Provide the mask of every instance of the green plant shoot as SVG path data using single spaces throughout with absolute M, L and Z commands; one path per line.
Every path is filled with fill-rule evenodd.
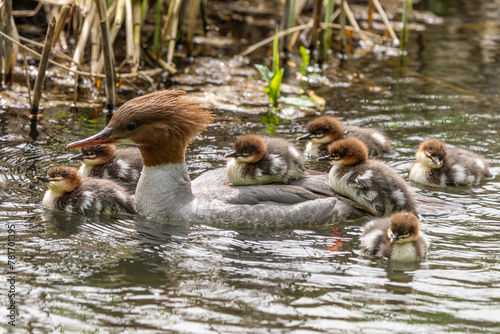
M 281 83 L 283 78 L 284 69 L 279 67 L 279 51 L 278 47 L 279 42 L 278 35 L 278 29 L 276 28 L 275 38 L 273 45 L 273 57 L 272 72 L 266 66 L 258 64 L 254 65 L 261 74 L 262 80 L 266 81 L 269 84 L 265 87 L 265 91 L 269 98 L 270 103 L 273 105 L 274 109 L 278 109 L 278 101 L 280 94 Z
M 307 70 L 310 63 L 310 55 L 309 51 L 306 47 L 302 46 L 300 46 L 300 52 L 302 59 L 301 66 L 300 64 L 299 72 L 304 75 L 308 74 L 307 73 Z

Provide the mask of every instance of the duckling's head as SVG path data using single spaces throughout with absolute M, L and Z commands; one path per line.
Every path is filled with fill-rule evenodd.
M 447 149 L 445 143 L 437 139 L 432 138 L 426 140 L 421 143 L 419 148 L 416 153 L 416 157 L 417 161 L 432 169 L 441 168 L 446 157 L 447 153 Z
M 55 166 L 50 168 L 47 172 L 47 176 L 35 176 L 35 179 L 47 183 L 48 188 L 57 193 L 63 194 L 72 191 L 78 187 L 81 183 L 81 178 L 79 174 L 77 169 L 71 167 L 59 166 Z
M 266 152 L 266 145 L 264 140 L 261 136 L 254 134 L 249 134 L 240 137 L 236 141 L 233 146 L 234 151 L 224 156 L 226 158 L 233 158 L 237 161 L 241 163 L 254 163 L 260 161 L 263 157 Z
M 411 242 L 417 239 L 419 231 L 419 221 L 417 217 L 413 213 L 405 211 L 401 211 L 396 213 L 391 216 L 390 221 L 391 224 L 389 229 L 387 230 L 387 234 L 390 240 L 390 243 L 404 243 Z
M 164 90 L 135 98 L 125 103 L 117 110 L 104 130 L 97 134 L 86 139 L 68 144 L 65 149 L 72 149 L 82 147 L 102 144 L 119 143 L 134 144 L 139 146 L 143 157 L 145 166 L 153 166 L 170 163 L 183 163 L 187 146 L 214 118 L 208 107 L 199 101 L 188 96 L 186 92 L 177 90 Z
M 326 144 L 338 139 L 343 132 L 343 128 L 340 121 L 334 117 L 330 116 L 323 116 L 309 122 L 306 127 L 308 133 L 305 135 L 297 138 L 297 140 L 310 140 L 313 144 L 317 145 Z
M 90 166 L 101 165 L 106 163 L 112 159 L 115 155 L 116 147 L 113 145 L 97 145 L 95 146 L 87 146 L 81 148 L 81 153 L 69 158 L 69 160 L 80 160 L 86 165 Z
M 326 156 L 318 158 L 317 161 L 329 161 L 333 165 L 355 165 L 359 163 L 365 162 L 368 158 L 368 150 L 365 144 L 361 141 L 357 139 L 353 138 L 344 139 L 335 141 L 328 146 L 328 150 L 330 154 Z

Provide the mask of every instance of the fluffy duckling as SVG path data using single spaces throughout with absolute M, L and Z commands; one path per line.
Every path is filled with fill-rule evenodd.
M 143 165 L 143 161 L 139 148 L 124 148 L 118 149 L 113 145 L 95 145 L 81 148 L 81 153 L 69 158 L 69 160 L 81 160 L 82 164 L 79 171 L 83 178 L 94 177 L 110 179 L 127 184 L 136 184 L 139 178 Z
M 382 218 L 373 220 L 364 225 L 361 240 L 361 244 L 366 252 L 381 257 L 386 257 L 393 261 L 408 262 L 413 262 L 425 258 L 427 250 L 430 244 L 425 234 L 419 231 L 419 221 L 415 215 L 410 212 L 403 211 L 394 214 L 389 218 Z
M 415 182 L 433 186 L 466 186 L 478 184 L 483 179 L 492 176 L 488 169 L 488 164 L 483 157 L 468 150 L 460 148 L 447 148 L 445 143 L 437 139 L 432 138 L 422 142 L 416 153 L 417 162 L 414 163 L 409 172 L 409 179 Z
M 233 147 L 234 151 L 224 156 L 226 158 L 230 158 L 227 164 L 226 171 L 229 182 L 233 185 L 250 185 L 276 183 L 280 183 L 287 184 L 294 180 L 300 179 L 303 175 L 305 170 L 303 157 L 294 146 L 287 141 L 281 138 L 264 138 L 255 134 L 248 134 L 237 139 Z
M 35 179 L 47 183 L 48 188 L 43 199 L 43 205 L 48 208 L 54 210 L 87 214 L 98 214 L 135 213 L 132 199 L 129 193 L 121 186 L 113 181 L 104 179 L 92 178 L 82 179 L 76 168 L 59 166 L 54 166 L 49 169 L 46 177 L 42 176 L 35 176 Z
M 371 213 L 376 216 L 390 215 L 391 213 L 404 210 L 408 211 L 415 212 L 415 203 L 406 183 L 391 167 L 380 161 L 368 159 L 368 151 L 366 146 L 361 140 L 350 138 L 336 141 L 330 144 L 329 148 L 329 155 L 319 158 L 318 161 L 329 161 L 332 165 L 329 175 L 329 184 L 335 192 L 348 198 L 365 208 Z
M 363 128 L 356 126 L 343 126 L 341 122 L 336 118 L 331 116 L 323 116 L 309 122 L 306 127 L 308 132 L 307 134 L 297 138 L 297 140 L 309 140 L 305 150 L 312 158 L 316 158 L 328 155 L 328 146 L 331 142 L 342 139 L 351 138 L 357 138 L 364 142 L 367 147 L 370 156 L 380 156 L 393 154 L 391 144 L 386 134 L 380 130 L 373 128 Z

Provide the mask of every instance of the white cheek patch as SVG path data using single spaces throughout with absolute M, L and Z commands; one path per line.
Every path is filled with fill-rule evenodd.
M 64 181 L 52 181 L 47 184 L 48 188 L 57 193 L 61 193 L 66 192 L 68 187 Z
M 253 157 L 251 156 L 243 157 L 245 156 L 239 156 L 234 158 L 237 162 L 242 163 L 249 163 L 253 162 Z
M 373 139 L 382 145 L 384 145 L 386 144 L 386 140 L 382 134 L 378 133 L 373 133 L 371 136 Z
M 329 143 L 333 141 L 333 139 L 329 136 L 327 135 L 320 138 L 310 138 L 310 142 L 316 145 L 319 145 Z
M 428 158 L 424 152 L 420 151 L 419 150 L 416 154 L 416 158 L 418 162 L 422 163 L 423 165 L 431 167 L 432 165 L 436 165 L 432 163 L 431 159 Z

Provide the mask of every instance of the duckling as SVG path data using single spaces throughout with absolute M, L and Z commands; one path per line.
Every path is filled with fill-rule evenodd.
M 382 218 L 373 220 L 364 225 L 361 240 L 361 244 L 366 252 L 381 257 L 386 257 L 393 261 L 408 262 L 413 262 L 425 258 L 428 249 L 430 244 L 427 237 L 423 232 L 419 232 L 419 221 L 413 213 L 405 211 L 401 211 L 392 215 L 390 218 Z
M 414 163 L 409 172 L 409 179 L 415 182 L 433 186 L 466 186 L 479 184 L 481 180 L 492 176 L 488 168 L 488 164 L 482 156 L 462 148 L 447 148 L 445 143 L 437 139 L 431 138 L 422 142 L 416 153 L 417 162 Z
M 368 210 L 372 214 L 376 216 L 390 215 L 391 213 L 404 210 L 416 213 L 414 199 L 410 192 L 406 183 L 391 167 L 380 161 L 368 159 L 368 151 L 366 145 L 360 140 L 352 138 L 335 141 L 328 146 L 329 155 L 316 159 L 319 161 L 329 161 L 332 165 L 329 175 L 329 184 L 336 193 L 347 197 Z
M 294 180 L 300 179 L 304 174 L 305 169 L 303 157 L 293 145 L 281 138 L 264 138 L 255 134 L 248 134 L 237 139 L 233 147 L 234 151 L 224 156 L 226 158 L 230 158 L 227 164 L 226 170 L 228 179 L 233 185 L 250 185 L 276 183 L 280 183 L 287 184 Z
M 380 130 L 373 128 L 364 128 L 356 126 L 343 126 L 341 122 L 336 118 L 331 116 L 326 115 L 313 120 L 308 123 L 306 127 L 308 132 L 307 134 L 297 138 L 297 140 L 309 140 L 306 149 L 306 153 L 312 158 L 316 158 L 328 155 L 328 146 L 331 142 L 342 139 L 351 138 L 356 138 L 362 140 L 368 148 L 368 152 L 370 156 L 378 156 L 389 155 L 394 153 L 389 140 L 386 134 Z
M 91 177 L 95 177 L 114 180 L 126 184 L 136 184 L 138 180 L 143 167 L 142 157 L 138 148 L 122 148 L 118 149 L 113 145 L 95 145 L 81 148 L 81 153 L 69 158 L 69 160 L 81 160 L 82 164 L 79 170 L 80 175 L 84 178 Z
M 43 205 L 50 209 L 69 212 L 88 214 L 96 214 L 135 213 L 132 199 L 129 193 L 121 186 L 112 180 L 93 178 L 82 179 L 76 168 L 60 166 L 54 166 L 49 169 L 46 177 L 42 176 L 35 176 L 35 179 L 47 183 L 48 188 L 43 199 Z

